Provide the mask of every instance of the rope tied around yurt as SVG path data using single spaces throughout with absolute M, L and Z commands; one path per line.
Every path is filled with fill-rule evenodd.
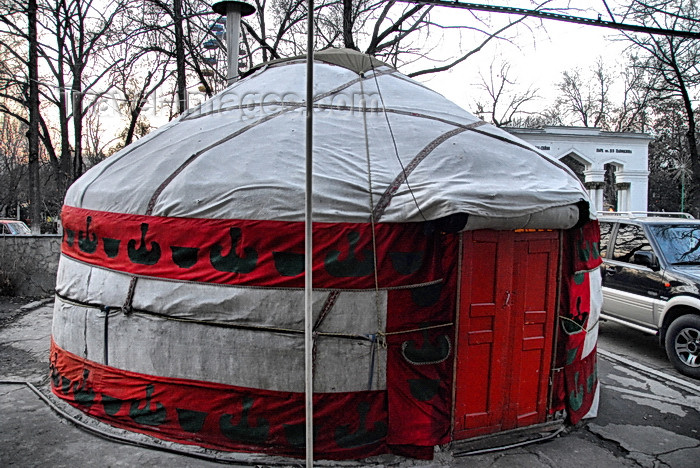
M 133 301 L 135 290 L 136 284 L 138 281 L 138 277 L 133 275 L 130 281 L 129 287 L 125 301 L 121 307 L 122 312 L 126 315 L 129 315 L 133 310 Z
M 361 102 L 363 122 L 365 150 L 367 167 L 367 171 L 369 212 L 369 218 L 371 225 L 374 286 L 374 292 L 377 333 L 372 336 L 371 357 L 369 369 L 370 379 L 369 377 L 368 389 L 371 389 L 375 367 L 376 336 L 379 340 L 382 349 L 386 349 L 386 341 L 382 333 L 384 326 L 382 318 L 382 309 L 380 301 L 378 272 L 377 255 L 376 228 L 375 209 L 374 202 L 371 165 L 371 154 L 369 145 L 367 115 L 366 106 L 367 105 L 365 97 L 364 79 L 360 84 L 361 91 L 363 98 Z M 373 72 L 374 68 L 372 64 Z
M 597 326 L 600 321 L 599 317 L 594 323 L 588 324 L 588 328 L 584 327 L 584 324 L 578 322 L 570 318 L 563 316 L 559 316 L 559 318 L 562 322 L 561 321 L 562 330 L 568 335 L 573 335 L 582 332 L 589 332 Z
M 441 324 L 433 325 L 405 330 L 401 330 L 392 332 L 387 332 L 381 333 L 386 336 L 405 334 L 425 331 L 433 329 L 449 327 L 453 326 L 455 322 L 445 323 Z
M 280 327 L 262 326 L 252 325 L 248 324 L 244 325 L 233 323 L 208 320 L 200 320 L 188 318 L 171 316 L 166 314 L 144 309 L 132 308 L 129 314 L 138 314 L 161 318 L 167 320 L 185 323 L 191 323 L 206 326 L 255 331 L 281 333 L 300 335 L 304 335 L 304 330 Z M 56 296 L 63 302 L 88 309 L 92 309 L 100 311 L 109 310 L 113 312 L 118 311 L 123 312 L 122 306 L 108 306 L 103 304 L 81 301 L 73 299 L 56 292 Z M 371 341 L 372 334 L 353 334 L 338 332 L 315 332 L 316 336 L 340 338 L 367 341 Z

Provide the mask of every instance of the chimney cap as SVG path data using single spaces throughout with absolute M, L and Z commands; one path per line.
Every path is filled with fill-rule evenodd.
M 229 8 L 237 8 L 240 12 L 242 16 L 247 16 L 253 14 L 256 10 L 254 6 L 246 2 L 237 0 L 224 0 L 215 3 L 211 6 L 214 12 L 221 15 L 226 16 Z

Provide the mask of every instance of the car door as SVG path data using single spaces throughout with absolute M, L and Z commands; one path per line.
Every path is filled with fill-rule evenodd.
M 654 327 L 654 305 L 662 302 L 660 298 L 665 292 L 664 280 L 660 272 L 640 263 L 639 259 L 634 257 L 637 252 L 654 252 L 652 247 L 642 226 L 631 223 L 620 222 L 614 240 L 614 244 L 607 247 L 606 264 L 603 277 L 604 299 L 604 312 L 644 326 Z

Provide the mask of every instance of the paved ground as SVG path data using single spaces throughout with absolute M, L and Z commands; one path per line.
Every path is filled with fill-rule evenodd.
M 23 310 L 18 307 L 32 298 L 13 302 L 0 297 L 0 467 L 19 467 L 50 466 L 55 468 L 95 465 L 110 467 L 134 466 L 193 467 L 219 466 L 220 462 L 241 466 L 302 466 L 297 461 L 258 456 L 246 456 L 189 448 L 119 431 L 91 420 L 52 399 L 48 387 L 47 361 L 52 307 L 51 299 L 27 304 Z M 570 429 L 545 442 L 488 453 L 460 457 L 454 446 L 438 452 L 434 461 L 424 462 L 394 457 L 382 457 L 358 463 L 320 463 L 315 466 L 389 466 L 460 467 L 464 466 L 526 468 L 553 467 L 582 468 L 603 467 L 696 468 L 700 459 L 700 383 L 677 381 L 659 371 L 641 372 L 611 353 L 606 352 L 600 356 L 599 373 L 602 389 L 599 417 Z M 69 418 L 61 417 L 49 406 L 54 403 L 94 431 L 103 431 L 102 437 L 80 428 Z M 113 438 L 124 438 L 132 445 L 116 442 Z M 132 444 L 146 444 L 156 447 L 152 448 Z M 189 454 L 177 453 L 189 449 Z

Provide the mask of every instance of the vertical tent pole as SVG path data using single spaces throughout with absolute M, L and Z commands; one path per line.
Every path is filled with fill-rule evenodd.
M 313 222 L 312 213 L 313 123 L 313 47 L 314 32 L 313 13 L 314 5 L 313 0 L 308 0 L 307 33 L 307 76 L 306 99 L 306 128 L 305 183 L 305 333 L 305 409 L 306 463 L 307 468 L 313 467 L 313 361 L 312 357 L 313 347 L 312 325 L 313 321 L 312 273 L 313 259 L 312 228 Z

